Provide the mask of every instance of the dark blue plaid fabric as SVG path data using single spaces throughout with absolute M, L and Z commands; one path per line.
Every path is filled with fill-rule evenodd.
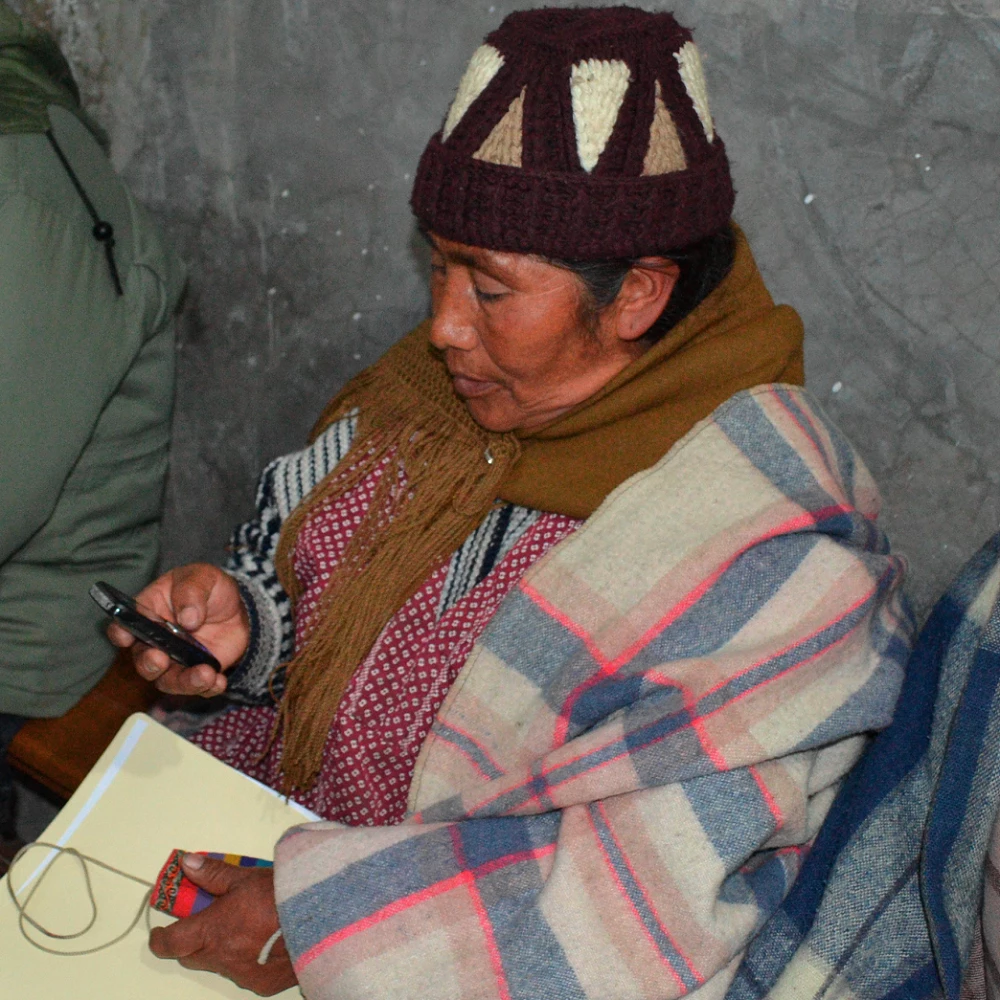
M 728 1000 L 834 998 L 841 1000 L 919 1000 L 938 997 L 957 1000 L 976 928 L 984 861 L 1000 797 L 1000 551 L 999 533 L 969 562 L 932 612 L 914 651 L 893 723 L 875 737 L 868 751 L 844 783 L 804 867 L 780 910 L 772 917 L 751 946 L 728 993 Z

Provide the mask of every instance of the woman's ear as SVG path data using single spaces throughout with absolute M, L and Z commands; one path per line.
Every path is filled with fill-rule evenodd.
M 611 324 L 610 331 L 622 341 L 633 342 L 642 337 L 657 320 L 665 308 L 679 277 L 680 269 L 676 262 L 662 257 L 649 257 L 638 260 L 626 275 L 618 295 L 601 316 Z

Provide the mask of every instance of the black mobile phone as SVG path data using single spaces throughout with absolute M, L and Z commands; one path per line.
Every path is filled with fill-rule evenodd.
M 220 663 L 200 642 L 178 624 L 163 619 L 146 609 L 140 610 L 134 599 L 106 582 L 98 581 L 89 589 L 90 596 L 114 620 L 139 640 L 164 652 L 173 660 L 187 667 L 192 667 L 206 663 L 218 671 L 222 670 Z

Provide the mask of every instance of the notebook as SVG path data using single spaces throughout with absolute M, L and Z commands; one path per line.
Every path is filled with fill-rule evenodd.
M 274 842 L 289 827 L 318 817 L 207 754 L 147 716 L 138 713 L 129 718 L 89 775 L 39 839 L 72 847 L 152 883 L 173 847 L 273 858 Z M 0 880 L 0 995 L 7 1000 L 136 1000 L 204 1000 L 255 996 L 216 975 L 185 970 L 177 962 L 157 960 L 148 949 L 145 917 L 123 941 L 97 954 L 74 957 L 48 955 L 25 941 L 18 927 L 18 917 L 5 880 Z M 53 932 L 73 932 L 84 925 L 91 912 L 79 864 L 70 857 L 37 848 L 14 869 L 13 887 L 22 900 L 38 877 L 51 865 L 31 903 L 30 913 Z M 71 942 L 51 942 L 31 932 L 51 946 L 77 951 L 115 938 L 133 919 L 146 888 L 91 866 L 93 889 L 98 905 L 98 921 L 86 935 Z M 170 923 L 172 918 L 153 912 L 152 925 Z M 280 994 L 281 998 L 301 997 L 298 988 Z

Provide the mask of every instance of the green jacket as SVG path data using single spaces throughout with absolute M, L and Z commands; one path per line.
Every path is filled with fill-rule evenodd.
M 70 72 L 51 39 L 26 27 L 0 1 L 0 655 L 0 712 L 46 717 L 62 714 L 96 683 L 110 661 L 112 652 L 103 635 L 103 617 L 88 595 L 89 584 L 101 578 L 133 593 L 148 581 L 155 569 L 173 394 L 175 350 L 172 317 L 183 283 L 183 269 L 157 226 L 116 177 L 99 142 L 100 133 L 80 110 Z M 44 132 L 50 128 L 98 215 L 115 227 L 114 258 L 125 294 L 117 294 L 103 246 L 93 237 L 93 220 Z

